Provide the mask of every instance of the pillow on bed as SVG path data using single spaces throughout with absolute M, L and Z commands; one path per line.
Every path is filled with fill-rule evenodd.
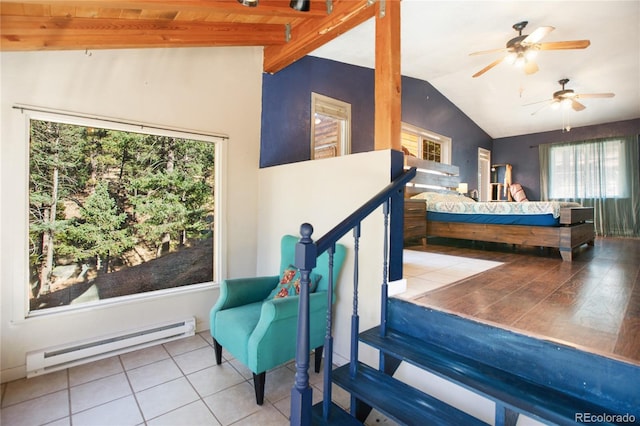
M 519 202 L 524 202 L 529 201 L 527 198 L 525 193 L 520 183 L 514 183 L 509 186 L 509 189 L 512 197 L 514 201 Z
M 428 192 L 424 192 L 410 197 L 413 199 L 425 199 L 428 203 L 445 202 L 455 202 L 474 203 L 474 200 L 461 194 L 454 192 L 448 193 Z

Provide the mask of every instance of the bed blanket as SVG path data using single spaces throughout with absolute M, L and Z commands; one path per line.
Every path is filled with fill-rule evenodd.
M 581 207 L 581 204 L 573 202 L 543 201 L 511 202 L 476 202 L 469 198 L 454 194 L 425 193 L 417 195 L 411 198 L 424 199 L 427 204 L 427 211 L 445 213 L 468 214 L 524 215 L 533 215 L 552 214 L 554 218 L 560 217 L 560 209 L 564 207 Z
M 551 202 L 479 202 L 473 203 L 443 202 L 427 203 L 427 210 L 432 211 L 446 213 L 469 214 L 501 214 L 505 215 L 524 214 L 529 215 L 548 214 L 552 214 L 554 218 L 559 218 L 561 207 L 581 207 L 580 203 L 549 201 Z

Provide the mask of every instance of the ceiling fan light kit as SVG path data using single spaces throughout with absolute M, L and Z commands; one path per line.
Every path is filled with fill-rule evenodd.
M 539 27 L 527 36 L 522 34 L 529 21 L 521 21 L 511 27 L 518 32 L 518 36 L 511 39 L 507 42 L 505 48 L 481 51 L 469 54 L 476 55 L 491 53 L 502 52 L 504 56 L 494 61 L 473 75 L 473 78 L 479 77 L 503 61 L 518 68 L 522 68 L 527 75 L 535 73 L 540 69 L 534 60 L 540 50 L 557 50 L 584 49 L 590 45 L 590 40 L 581 40 L 550 42 L 544 43 L 540 41 L 556 28 L 549 26 Z M 554 109 L 581 111 L 587 107 L 578 101 L 579 98 L 603 98 L 614 97 L 613 93 L 578 94 L 572 89 L 564 89 L 569 80 L 565 78 L 558 81 L 562 89 L 553 93 L 552 99 L 545 101 L 545 105 L 532 113 L 534 115 L 547 107 Z M 563 131 L 569 131 L 571 127 L 563 122 Z M 526 105 L 540 104 L 540 102 Z
M 589 98 L 610 98 L 616 95 L 613 93 L 601 93 L 581 94 L 577 93 L 572 89 L 566 89 L 565 85 L 570 81 L 567 77 L 558 81 L 562 88 L 558 91 L 554 92 L 551 99 L 544 101 L 523 105 L 526 106 L 537 104 L 544 102 L 546 105 L 531 113 L 534 115 L 549 106 L 553 109 L 557 109 L 561 107 L 566 110 L 570 108 L 577 112 L 584 110 L 586 106 L 579 102 L 578 99 Z
M 471 53 L 470 55 L 475 55 L 500 52 L 506 52 L 506 55 L 490 64 L 473 75 L 474 78 L 479 77 L 503 61 L 524 69 L 526 74 L 533 74 L 539 70 L 538 65 L 533 61 L 539 50 L 553 50 L 584 49 L 590 45 L 590 41 L 586 40 L 564 41 L 544 43 L 540 42 L 543 38 L 556 28 L 549 26 L 540 27 L 535 30 L 529 35 L 523 35 L 522 32 L 527 25 L 529 21 L 520 21 L 511 27 L 518 32 L 518 36 L 511 39 L 507 42 L 505 48 L 495 49 Z

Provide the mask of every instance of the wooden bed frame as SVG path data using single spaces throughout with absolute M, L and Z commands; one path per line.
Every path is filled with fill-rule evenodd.
M 572 261 L 572 250 L 584 244 L 594 245 L 595 231 L 593 223 L 594 213 L 592 207 L 567 207 L 560 210 L 560 226 L 545 227 L 539 226 L 484 224 L 450 222 L 428 221 L 425 216 L 426 226 L 426 237 L 431 236 L 471 240 L 522 245 L 558 248 L 564 261 Z M 453 191 L 458 185 L 459 179 L 458 175 L 459 171 L 458 167 L 419 159 L 414 157 L 405 156 L 405 167 L 416 167 L 418 172 L 412 183 L 407 186 L 406 195 L 410 196 L 424 191 Z

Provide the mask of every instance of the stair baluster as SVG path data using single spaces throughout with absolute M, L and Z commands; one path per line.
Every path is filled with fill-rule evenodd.
M 383 204 L 384 224 L 383 269 L 382 277 L 383 281 L 381 287 L 381 335 L 385 335 L 386 331 L 387 315 L 388 286 L 389 268 L 389 252 L 388 248 L 389 244 L 389 199 Z
M 353 309 L 351 321 L 351 350 L 350 355 L 351 359 L 350 364 L 350 373 L 354 378 L 356 374 L 358 355 L 358 339 L 359 327 L 358 304 L 359 265 L 359 240 L 361 233 L 361 227 L 359 222 L 353 229 L 354 241 L 354 269 L 353 302 Z
M 327 306 L 326 321 L 327 325 L 326 329 L 324 349 L 324 362 L 323 375 L 324 383 L 332 384 L 332 380 L 331 376 L 333 361 L 332 363 L 333 355 L 332 319 L 333 295 L 333 275 L 334 261 L 335 243 L 328 249 L 329 261 L 329 268 L 328 285 Z M 328 420 L 330 414 L 330 410 L 332 398 L 332 390 L 330 385 L 324 389 L 323 400 L 323 419 Z
M 381 308 L 380 331 L 381 336 L 386 335 L 387 319 L 388 284 L 389 268 L 388 232 L 389 228 L 389 199 L 383 204 L 384 224 L 383 272 L 382 278 L 383 278 L 381 289 Z M 385 364 L 385 354 L 380 350 L 379 359 L 379 371 L 386 371 Z
M 350 373 L 351 377 L 355 377 L 357 373 L 358 361 L 359 324 L 358 307 L 358 295 L 359 273 L 359 240 L 361 233 L 361 226 L 359 222 L 353 229 L 354 241 L 354 261 L 353 310 L 351 320 L 351 341 L 350 364 Z M 351 399 L 351 414 L 356 418 L 357 412 L 358 402 L 352 394 Z

